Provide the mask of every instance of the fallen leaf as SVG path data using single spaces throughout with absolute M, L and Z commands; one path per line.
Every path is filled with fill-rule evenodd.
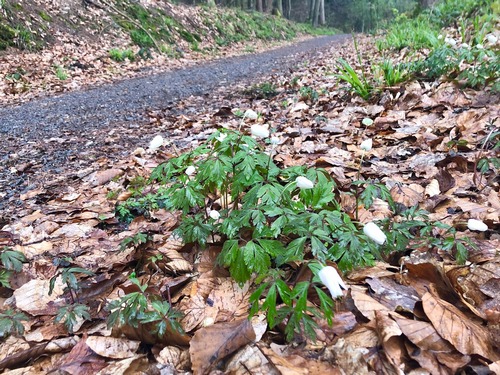
M 221 323 L 199 329 L 191 339 L 189 352 L 191 357 L 193 374 L 205 374 L 222 359 L 249 343 L 255 340 L 255 334 L 251 324 L 246 318 L 242 320 L 235 321 L 228 323 Z

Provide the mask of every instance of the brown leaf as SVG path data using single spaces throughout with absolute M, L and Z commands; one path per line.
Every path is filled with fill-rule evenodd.
M 96 172 L 87 177 L 86 179 L 93 187 L 103 185 L 107 183 L 116 177 L 123 175 L 124 171 L 120 169 L 112 168 L 107 170 Z
M 378 311 L 388 311 L 386 312 L 393 311 L 382 304 L 378 302 L 373 298 L 366 294 L 366 292 L 361 288 L 352 286 L 351 291 L 352 298 L 356 307 L 364 316 L 370 320 L 375 320 L 375 313 Z
M 385 277 L 380 279 L 376 278 L 366 280 L 367 283 L 375 293 L 374 298 L 386 306 L 390 306 L 394 310 L 400 308 L 412 312 L 416 304 L 420 299 L 418 295 L 413 288 L 399 284 L 390 278 Z
M 392 313 L 390 315 L 398 325 L 405 336 L 414 344 L 423 350 L 428 350 L 440 352 L 450 352 L 454 350 L 453 346 L 439 335 L 431 323 L 405 318 L 398 314 Z
M 420 350 L 420 348 L 408 342 L 405 342 L 405 346 L 409 356 L 420 364 L 420 366 L 426 370 L 431 374 L 442 375 L 452 375 L 451 369 L 448 368 L 440 364 L 435 355 L 435 354 L 430 351 Z
M 85 374 L 93 375 L 104 368 L 108 366 L 104 358 L 98 355 L 92 350 L 89 347 L 86 343 L 86 337 L 84 336 L 73 348 L 70 353 L 62 357 L 55 367 L 55 369 L 74 375 L 87 375 Z
M 140 342 L 126 339 L 110 337 L 96 336 L 89 336 L 86 341 L 86 343 L 95 353 L 107 358 L 120 359 L 129 358 L 135 356 L 136 351 L 139 347 Z
M 428 292 L 422 298 L 423 307 L 426 314 L 438 333 L 445 339 L 455 346 L 456 349 L 463 354 L 478 354 L 487 359 L 495 361 L 499 359 L 499 355 L 493 349 L 491 343 L 491 338 L 488 331 L 482 326 L 473 321 L 456 307 L 450 303 L 441 299 L 438 294 L 434 284 L 430 284 Z
M 255 334 L 251 324 L 246 318 L 245 319 L 228 323 L 222 323 L 203 328 L 197 331 L 191 340 L 189 352 L 191 356 L 193 374 L 205 374 L 219 361 L 247 344 L 255 340 Z

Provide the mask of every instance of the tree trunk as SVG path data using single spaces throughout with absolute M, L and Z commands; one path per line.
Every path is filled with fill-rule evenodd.
M 263 0 L 256 0 L 256 5 L 257 11 L 262 13 L 263 11 Z
M 290 19 L 291 15 L 291 8 L 292 10 L 291 0 L 287 0 L 286 14 L 286 18 L 289 19 Z
M 314 3 L 313 13 L 312 18 L 312 25 L 313 27 L 317 27 L 319 22 L 319 18 L 320 4 L 321 0 L 315 0 Z
M 322 25 L 322 26 L 326 24 L 325 13 L 325 0 L 320 0 L 319 20 L 320 25 Z
M 273 8 L 273 0 L 264 0 L 265 6 L 265 7 L 264 11 L 268 13 L 271 13 Z
M 275 0 L 275 8 L 279 16 L 283 16 L 283 1 L 281 0 Z

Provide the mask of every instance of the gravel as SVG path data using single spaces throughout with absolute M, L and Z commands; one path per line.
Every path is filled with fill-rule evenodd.
M 267 75 L 293 70 L 294 66 L 339 43 L 345 42 L 349 35 L 337 35 L 316 38 L 263 53 L 217 60 L 201 65 L 159 74 L 125 80 L 95 88 L 35 100 L 19 105 L 0 108 L 0 135 L 3 141 L 0 150 L 0 210 L 19 205 L 18 196 L 45 183 L 50 179 L 67 172 L 68 168 L 80 169 L 96 161 L 104 151 L 109 158 L 109 147 L 103 150 L 103 133 L 148 122 L 146 111 L 159 110 L 174 105 L 178 100 L 194 95 L 209 95 L 212 90 L 244 81 L 260 79 Z M 124 147 L 130 145 L 130 139 L 123 139 Z

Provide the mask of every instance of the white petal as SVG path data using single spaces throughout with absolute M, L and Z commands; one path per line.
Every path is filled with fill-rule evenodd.
M 270 143 L 273 145 L 278 145 L 280 141 L 280 138 L 275 136 L 270 138 Z
M 227 134 L 222 133 L 217 137 L 216 138 L 219 142 L 223 142 L 227 137 Z
M 254 120 L 258 118 L 258 114 L 254 111 L 250 109 L 249 109 L 245 111 L 244 116 L 244 117 L 249 119 Z
M 269 136 L 269 131 L 267 127 L 260 125 L 256 124 L 251 126 L 251 134 L 256 137 L 263 138 L 265 138 Z
M 321 281 L 329 290 L 331 295 L 333 299 L 343 296 L 341 289 L 341 286 L 343 289 L 347 289 L 345 284 L 335 268 L 330 266 L 326 266 L 319 271 L 318 275 Z
M 188 166 L 185 171 L 185 174 L 189 176 L 193 175 L 196 171 L 196 168 L 195 167 L 191 165 L 192 166 Z
M 220 213 L 216 210 L 211 210 L 209 214 L 209 215 L 212 219 L 217 220 L 220 218 Z
M 467 225 L 469 230 L 476 231 L 481 231 L 481 232 L 489 230 L 488 229 L 488 227 L 483 221 L 474 219 L 469 219 Z
M 376 223 L 370 222 L 364 226 L 363 231 L 365 235 L 378 244 L 381 245 L 385 243 L 387 239 L 386 235 L 382 232 L 382 230 L 375 224 Z
M 151 141 L 149 145 L 149 151 L 154 151 L 161 147 L 163 145 L 164 141 L 163 137 L 160 135 L 156 135 Z
M 369 138 L 361 142 L 360 147 L 362 150 L 366 151 L 370 151 L 372 148 L 373 143 L 371 138 Z
M 295 181 L 297 185 L 300 189 L 311 189 L 314 187 L 314 183 L 305 177 L 301 176 L 298 176 Z

